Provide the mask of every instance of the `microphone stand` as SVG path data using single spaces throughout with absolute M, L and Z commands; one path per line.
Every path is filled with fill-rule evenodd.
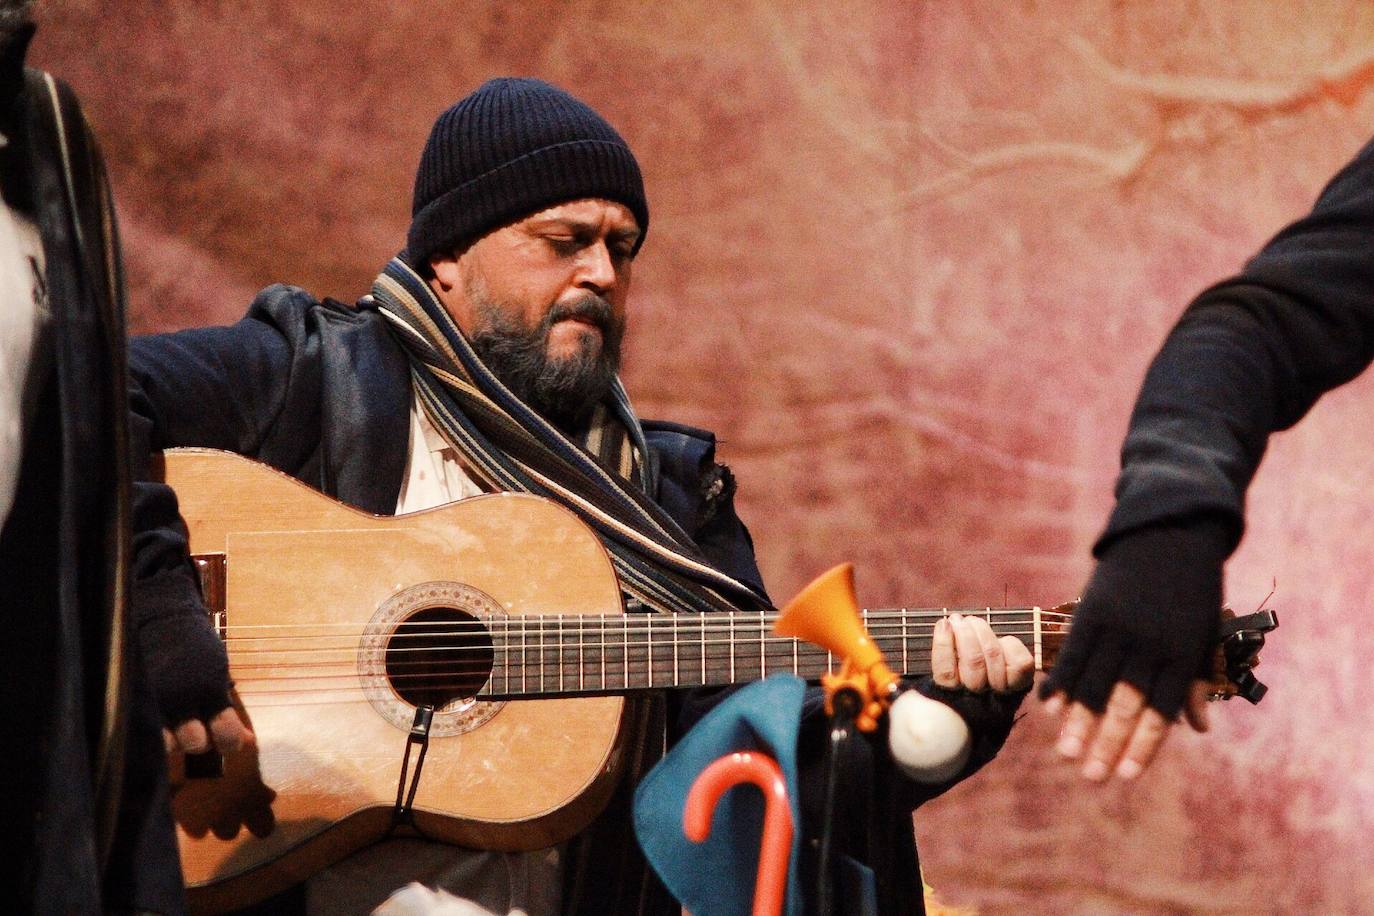
M 865 629 L 854 593 L 852 563 L 836 566 L 812 582 L 783 608 L 772 629 L 776 635 L 800 637 L 821 646 L 843 661 L 838 671 L 829 671 L 820 678 L 826 697 L 826 711 L 830 718 L 830 735 L 827 751 L 827 772 L 818 863 L 817 911 L 823 916 L 833 916 L 834 904 L 831 869 L 834 818 L 841 756 L 855 729 L 871 733 L 900 690 L 900 679 L 886 664 L 880 650 Z
M 845 686 L 836 690 L 831 698 L 832 713 L 830 717 L 829 743 L 827 749 L 825 794 L 822 812 L 822 828 L 817 865 L 817 916 L 832 916 L 834 909 L 831 867 L 832 841 L 836 794 L 843 750 L 853 736 L 857 718 L 864 705 L 863 697 L 854 687 Z

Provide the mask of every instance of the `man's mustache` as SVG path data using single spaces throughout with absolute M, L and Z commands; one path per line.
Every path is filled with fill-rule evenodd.
M 571 319 L 583 320 L 593 324 L 604 333 L 610 331 L 614 324 L 614 312 L 612 306 L 603 298 L 593 293 L 588 293 L 580 298 L 567 303 L 555 304 L 546 315 L 543 323 L 546 330 L 559 321 Z

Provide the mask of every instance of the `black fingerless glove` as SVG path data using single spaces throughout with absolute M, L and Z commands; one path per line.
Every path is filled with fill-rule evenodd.
M 136 582 L 133 594 L 138 643 L 158 704 L 163 724 L 171 728 L 191 719 L 208 721 L 230 705 L 230 683 L 226 651 L 198 598 L 198 587 L 178 571 L 165 573 L 153 579 Z
M 1218 632 L 1221 606 L 1222 566 L 1234 543 L 1233 528 L 1223 519 L 1208 517 L 1184 524 L 1155 526 L 1130 532 L 1110 543 L 1101 555 L 1072 620 L 1066 643 L 1040 693 L 1042 699 L 1062 690 L 1073 700 L 1101 713 L 1116 681 L 1126 681 L 1142 690 L 1149 705 L 1170 720 L 1177 716 L 1186 701 L 1192 680 L 1207 675 Z

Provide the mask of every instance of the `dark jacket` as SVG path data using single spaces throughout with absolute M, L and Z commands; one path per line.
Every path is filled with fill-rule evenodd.
M 329 494 L 373 513 L 393 513 L 404 474 L 411 393 L 408 361 L 378 313 L 364 301 L 356 308 L 327 300 L 321 304 L 299 289 L 276 285 L 261 293 L 244 319 L 232 327 L 201 329 L 134 340 L 130 351 L 136 449 L 200 446 L 230 450 L 260 459 Z M 642 756 L 607 810 L 568 857 L 566 911 L 591 914 L 674 913 L 678 910 L 654 880 L 646 881 L 644 864 L 629 827 L 628 807 L 633 778 L 656 760 L 663 744 L 646 736 L 663 733 L 669 720 L 686 725 L 713 701 L 705 694 L 687 700 L 675 696 L 668 713 L 661 698 L 641 709 Z M 714 439 L 709 433 L 670 423 L 644 421 L 645 435 L 659 472 L 656 499 L 720 569 L 763 590 L 749 535 L 733 508 L 733 480 L 714 460 Z M 852 825 L 857 851 L 881 859 L 880 877 L 891 884 L 889 912 L 920 912 L 920 890 L 910 812 L 916 804 L 946 787 L 921 791 L 894 776 L 884 753 L 855 763 L 873 778 L 871 788 L 862 777 L 854 782 L 854 810 L 864 812 Z M 141 529 L 135 600 L 199 607 L 195 583 L 184 562 L 185 545 L 173 498 L 158 484 L 140 484 Z M 992 756 L 1005 738 L 1018 697 L 1009 700 L 960 696 L 956 699 L 972 722 L 978 745 L 965 776 Z M 819 807 L 824 728 L 821 715 L 811 715 L 803 735 L 804 777 L 810 809 Z M 860 837 L 871 824 L 876 837 Z
M 1207 516 L 1223 519 L 1229 529 L 1228 551 L 1240 539 L 1245 492 L 1261 460 L 1270 433 L 1290 427 L 1306 413 L 1321 394 L 1357 376 L 1374 358 L 1374 143 L 1370 143 L 1326 186 L 1310 214 L 1284 229 L 1245 265 L 1241 273 L 1202 292 L 1187 309 L 1149 368 L 1124 442 L 1116 506 L 1097 548 L 1137 528 Z
M 0 910 L 17 913 L 180 912 L 181 876 L 167 800 L 162 745 L 154 703 L 134 654 L 127 624 L 130 510 L 126 426 L 122 279 L 110 197 L 100 154 L 70 89 L 42 73 L 21 69 L 31 26 L 0 46 L 0 128 L 8 142 L 0 152 L 0 180 L 7 204 L 34 217 L 41 231 L 51 325 L 41 360 L 39 407 L 32 427 L 27 430 L 16 501 L 0 535 L 4 637 L 0 641 L 0 730 L 10 744 L 4 757 L 0 811 L 10 852 L 0 860 Z

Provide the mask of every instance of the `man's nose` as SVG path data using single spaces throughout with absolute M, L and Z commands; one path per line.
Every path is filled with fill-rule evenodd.
M 598 293 L 609 292 L 616 284 L 618 279 L 614 261 L 608 248 L 604 241 L 598 241 L 582 250 L 579 260 L 579 268 L 576 282 L 579 287 L 590 289 Z

